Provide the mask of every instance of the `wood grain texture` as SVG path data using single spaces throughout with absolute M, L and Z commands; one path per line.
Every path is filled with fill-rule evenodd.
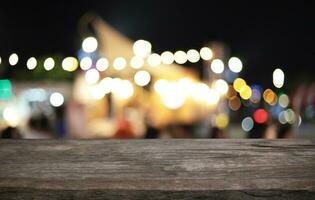
M 315 140 L 182 140 L 177 140 L 172 140 L 0 140 L 0 199 L 267 199 L 315 199 Z

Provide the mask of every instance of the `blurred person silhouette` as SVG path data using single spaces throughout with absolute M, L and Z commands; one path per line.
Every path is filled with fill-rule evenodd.
M 252 139 L 257 138 L 264 138 L 266 130 L 267 130 L 267 124 L 261 124 L 255 123 L 255 124 L 252 130 L 249 132 L 248 137 L 248 138 Z
M 29 132 L 26 133 L 24 137 L 26 139 L 50 139 L 54 138 L 54 133 L 53 135 L 52 130 L 48 119 L 45 115 L 41 114 L 42 115 L 31 117 L 28 122 Z
M 56 115 L 54 126 L 54 130 L 56 134 L 57 138 L 64 138 L 66 135 L 66 124 L 64 115 L 65 111 L 64 104 L 61 106 L 56 108 L 55 113 L 55 117 Z
M 18 129 L 13 127 L 7 127 L 7 128 L 3 130 L 1 134 L 1 138 L 6 139 L 17 139 L 21 138 L 20 134 Z

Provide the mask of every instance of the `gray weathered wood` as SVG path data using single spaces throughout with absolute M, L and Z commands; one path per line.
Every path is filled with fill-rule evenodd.
M 272 199 L 315 199 L 315 140 L 190 140 L 185 140 L 0 140 L 0 199 L 259 199 L 263 198 Z

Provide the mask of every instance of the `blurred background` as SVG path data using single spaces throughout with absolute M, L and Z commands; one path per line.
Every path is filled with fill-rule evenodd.
M 51 138 L 117 138 L 121 139 L 146 138 L 315 138 L 315 71 L 314 62 L 315 50 L 314 3 L 310 1 L 258 1 L 205 1 L 197 0 L 188 2 L 178 1 L 154 0 L 122 1 L 118 0 L 90 1 L 13 1 L 2 2 L 0 8 L 0 134 L 1 138 L 24 138 L 28 139 Z

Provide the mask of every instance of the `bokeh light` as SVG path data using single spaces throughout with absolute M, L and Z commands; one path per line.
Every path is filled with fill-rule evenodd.
M 239 93 L 242 99 L 246 100 L 250 99 L 251 95 L 252 97 L 252 92 L 251 88 L 247 85 L 243 85 L 240 89 Z
M 263 97 L 265 101 L 266 102 L 270 105 L 275 105 L 277 101 L 277 95 L 270 89 L 266 89 L 263 94 Z
M 254 122 L 252 118 L 251 117 L 247 117 L 243 119 L 241 125 L 243 130 L 247 132 L 249 132 L 254 126 Z
M 183 106 L 183 105 L 185 102 L 185 95 L 182 91 L 179 84 L 175 82 L 168 82 L 170 83 L 164 82 L 163 84 L 167 83 L 166 84 L 167 86 L 162 88 L 164 89 L 160 92 L 162 103 L 168 108 L 173 110 L 178 109 Z
M 44 64 L 44 69 L 47 71 L 49 71 L 53 69 L 55 65 L 55 62 L 53 58 L 49 57 L 50 58 L 45 59 Z
M 142 58 L 138 56 L 133 56 L 130 61 L 130 66 L 135 69 L 139 69 L 144 65 L 144 61 L 143 58 Z
M 231 57 L 228 62 L 229 69 L 233 72 L 237 73 L 241 72 L 241 71 L 243 67 L 243 65 L 240 59 L 236 57 Z
M 235 91 L 240 92 L 241 88 L 245 85 L 246 85 L 246 84 L 245 80 L 241 78 L 238 78 L 234 80 L 233 85 Z
M 109 66 L 109 62 L 108 59 L 104 58 L 101 58 L 97 60 L 96 65 L 96 69 L 101 72 L 107 70 Z
M 125 59 L 126 58 L 121 57 L 117 57 L 113 62 L 113 68 L 117 70 L 118 71 L 122 70 L 126 67 L 127 63 Z
M 110 93 L 112 88 L 112 80 L 114 80 L 110 77 L 106 77 L 100 81 L 99 85 L 101 88 L 103 93 L 106 94 Z
M 66 71 L 72 72 L 76 70 L 78 67 L 78 62 L 76 58 L 72 57 L 66 57 L 62 62 L 62 68 Z
M 166 51 L 162 53 L 161 56 L 161 60 L 163 64 L 172 64 L 174 61 L 175 60 L 174 55 L 173 53 L 169 51 Z
M 87 70 L 91 68 L 92 66 L 92 59 L 89 57 L 85 57 L 81 59 L 80 64 L 80 68 L 83 70 Z
M 199 61 L 200 59 L 200 55 L 198 51 L 193 49 L 189 50 L 187 53 L 187 57 L 188 61 L 192 62 L 190 63 L 195 63 Z
M 212 71 L 217 74 L 221 74 L 224 70 L 224 64 L 222 60 L 218 59 L 214 59 L 211 64 L 211 66 L 210 66 Z
M 219 79 L 215 81 L 214 84 L 214 88 L 219 94 L 224 95 L 228 92 L 229 87 L 226 81 L 222 79 Z
M 83 51 L 88 52 L 86 53 L 91 53 L 95 51 L 96 50 L 98 46 L 98 42 L 97 42 L 96 38 L 92 37 L 88 37 L 84 39 L 82 43 L 82 47 Z
M 161 56 L 158 54 L 154 53 L 152 54 L 148 57 L 147 61 L 150 66 L 155 67 L 159 66 L 161 63 Z
M 9 58 L 9 64 L 12 66 L 16 65 L 18 63 L 19 59 L 18 55 L 15 53 L 14 53 L 10 55 Z
M 268 116 L 268 114 L 266 110 L 262 109 L 258 109 L 254 112 L 253 116 L 256 123 L 262 124 L 266 122 L 267 122 L 269 114 Z
M 241 105 L 241 101 L 239 97 L 235 96 L 230 99 L 229 100 L 229 108 L 234 111 L 236 111 L 240 109 Z
M 117 97 L 119 99 L 126 99 L 130 98 L 133 94 L 134 93 L 134 89 L 132 83 L 130 81 L 126 80 L 122 80 L 118 78 L 114 78 L 112 81 L 112 91 L 116 98 Z
M 151 43 L 145 40 L 137 40 L 133 45 L 133 49 L 134 55 L 138 56 L 142 58 L 144 58 L 150 55 L 151 53 L 152 46 Z
M 215 125 L 220 129 L 222 129 L 226 128 L 229 122 L 229 118 L 227 114 L 223 113 L 221 113 L 216 117 L 215 121 Z
M 278 102 L 281 107 L 283 108 L 287 108 L 290 102 L 288 95 L 284 94 L 281 94 L 279 97 L 279 98 Z
M 37 65 L 37 61 L 36 58 L 32 57 L 27 60 L 27 64 L 26 64 L 28 69 L 31 70 L 35 69 Z
M 16 108 L 12 106 L 7 106 L 9 107 L 4 108 L 2 115 L 4 119 L 9 126 L 14 127 L 18 126 L 18 125 L 20 121 L 20 117 L 18 116 L 20 116 L 17 109 Z
M 273 75 L 273 83 L 276 88 L 280 88 L 283 87 L 284 83 L 284 77 L 285 79 L 284 72 L 280 69 L 278 68 L 274 70 Z
M 254 103 L 259 103 L 261 99 L 262 96 L 260 87 L 255 85 L 253 86 L 252 87 L 252 94 L 250 98 L 250 101 Z
M 88 69 L 90 70 L 86 71 L 85 75 L 85 79 L 87 83 L 92 84 L 94 84 L 99 80 L 100 76 L 99 72 L 95 69 Z
M 51 94 L 49 100 L 51 105 L 55 107 L 60 107 L 64 102 L 64 97 L 61 93 L 57 92 L 55 92 Z
M 187 54 L 183 51 L 179 50 L 181 51 L 176 51 L 174 55 L 175 62 L 179 64 L 183 64 L 187 62 Z
M 202 49 L 201 47 L 200 54 L 200 55 L 202 59 L 207 61 L 212 59 L 213 55 L 213 53 L 211 49 L 207 47 L 203 47 Z
M 134 79 L 135 83 L 140 86 L 145 86 L 150 82 L 151 78 L 150 74 L 149 73 L 149 72 L 142 70 L 140 71 L 139 71 L 135 74 Z

